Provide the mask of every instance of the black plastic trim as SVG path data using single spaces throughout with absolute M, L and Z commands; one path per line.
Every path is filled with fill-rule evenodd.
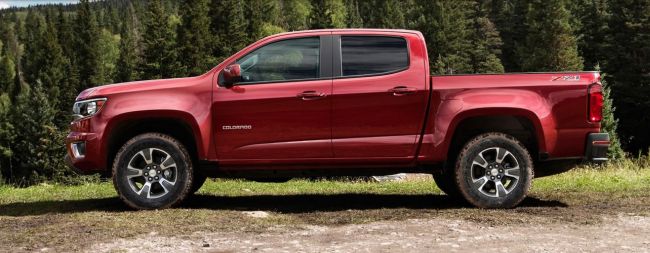
M 337 78 L 342 76 L 342 57 L 341 40 L 341 36 L 339 35 L 334 35 L 333 38 L 332 58 L 333 60 L 333 74 L 332 76 Z
M 585 160 L 589 162 L 601 163 L 608 160 L 608 154 L 609 142 L 610 138 L 608 133 L 590 133 L 587 138 L 587 141 L 585 151 Z M 597 141 L 607 142 L 607 144 L 593 144 Z
M 332 35 L 320 36 L 320 61 L 319 65 L 320 71 L 320 78 L 324 78 L 329 79 L 333 76 L 333 70 L 334 66 L 332 54 L 333 42 L 334 39 Z

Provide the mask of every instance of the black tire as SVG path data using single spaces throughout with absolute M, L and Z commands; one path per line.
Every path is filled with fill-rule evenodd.
M 462 196 L 456 184 L 452 171 L 445 171 L 445 172 L 437 174 L 433 174 L 433 178 L 438 188 L 442 191 L 447 195 L 454 198 Z
M 113 163 L 113 180 L 114 186 L 121 200 L 130 207 L 136 209 L 162 209 L 177 206 L 186 198 L 192 188 L 193 172 L 192 159 L 185 147 L 178 141 L 170 136 L 158 133 L 146 133 L 137 136 L 126 142 L 118 152 Z
M 474 138 L 466 144 L 459 154 L 455 169 L 455 180 L 458 188 L 463 197 L 471 204 L 480 208 L 511 208 L 521 203 L 528 193 L 533 177 L 533 166 L 531 156 L 524 146 L 514 137 L 501 133 L 485 133 Z
M 203 185 L 207 179 L 207 176 L 203 175 L 199 173 L 195 173 L 195 175 L 194 179 L 192 183 L 192 187 L 190 191 L 191 194 L 193 194 L 197 192 Z

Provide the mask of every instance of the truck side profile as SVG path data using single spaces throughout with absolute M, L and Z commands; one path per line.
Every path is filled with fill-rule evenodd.
M 73 108 L 75 117 L 66 141 L 68 164 L 81 174 L 101 173 L 112 177 L 117 192 L 126 204 L 137 209 L 154 209 L 175 206 L 201 187 L 207 177 L 236 177 L 264 181 L 280 181 L 295 177 L 339 175 L 383 175 L 404 172 L 431 173 L 439 187 L 449 195 L 459 197 L 480 208 L 512 208 L 525 198 L 534 175 L 540 176 L 557 173 L 583 161 L 607 161 L 608 135 L 601 132 L 602 106 L 603 100 L 598 72 L 534 73 L 430 76 L 426 44 L 421 32 L 405 30 L 355 29 L 331 29 L 284 33 L 265 38 L 243 49 L 204 74 L 196 77 L 131 82 L 94 87 L 80 93 Z

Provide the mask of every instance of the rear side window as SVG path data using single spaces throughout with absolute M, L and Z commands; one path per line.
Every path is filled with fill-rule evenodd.
M 398 71 L 408 67 L 408 52 L 406 40 L 402 38 L 394 37 L 364 36 L 341 36 L 342 76 L 370 75 Z

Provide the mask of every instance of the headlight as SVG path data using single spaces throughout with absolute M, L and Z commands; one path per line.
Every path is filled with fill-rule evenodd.
M 77 119 L 91 116 L 99 112 L 105 103 L 107 99 L 105 98 L 97 98 L 95 99 L 91 99 L 79 101 L 74 104 L 73 108 L 73 112 L 75 119 Z

